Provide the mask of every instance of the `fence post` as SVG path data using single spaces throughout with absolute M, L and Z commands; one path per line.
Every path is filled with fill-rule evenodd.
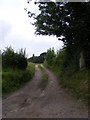
M 80 55 L 79 63 L 80 69 L 81 70 L 85 69 L 86 65 L 85 67 L 85 60 L 83 54 L 83 52 L 81 52 Z

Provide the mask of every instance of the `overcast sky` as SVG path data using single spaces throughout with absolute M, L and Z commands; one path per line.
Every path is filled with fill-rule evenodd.
M 35 55 L 38 55 L 42 53 L 47 51 L 47 49 L 54 47 L 55 49 L 56 50 L 62 48 L 62 42 L 58 41 L 56 37 L 52 36 L 41 36 L 43 35 L 37 36 L 34 34 L 35 30 L 34 25 L 33 27 L 30 23 L 31 21 L 26 12 L 24 9 L 24 8 L 28 7 L 31 11 L 36 12 L 38 15 L 38 7 L 36 6 L 32 3 L 28 5 L 27 2 L 27 0 L 0 0 L 0 48 L 3 49 L 8 46 L 8 47 L 11 46 L 14 50 L 18 51 L 21 48 L 26 48 L 27 57 L 28 57 L 32 56 L 33 52 Z

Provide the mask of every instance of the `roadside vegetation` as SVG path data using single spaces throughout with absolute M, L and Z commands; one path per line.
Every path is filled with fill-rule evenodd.
M 43 74 L 42 79 L 40 84 L 40 88 L 43 90 L 44 90 L 48 82 L 48 75 L 43 67 L 39 64 L 38 66 L 42 72 Z
M 39 56 L 35 56 L 33 53 L 33 56 L 28 59 L 29 62 L 38 63 L 43 63 L 45 59 L 46 53 L 47 52 L 45 52 L 41 53 Z
M 19 53 L 15 53 L 13 49 L 10 46 L 9 48 L 5 48 L 7 49 L 2 53 L 3 66 L 1 67 L 3 68 L 2 71 L 2 90 L 3 96 L 8 93 L 12 92 L 20 88 L 21 87 L 28 81 L 33 77 L 35 70 L 35 65 L 33 63 L 29 63 L 27 62 L 27 58 L 25 56 L 25 51 L 23 52 L 22 48 Z
M 82 99 L 87 102 L 89 94 L 88 93 L 88 85 L 87 81 L 88 77 L 87 71 L 90 71 L 90 65 L 89 50 L 90 46 L 89 41 L 89 37 L 88 37 L 90 32 L 89 27 L 89 21 L 87 15 L 90 16 L 90 4 L 89 2 L 85 3 L 85 2 L 76 3 L 68 2 L 64 3 L 60 2 L 43 2 L 45 3 L 39 2 L 39 3 L 35 3 L 35 5 L 37 4 L 40 11 L 41 12 L 37 15 L 28 11 L 28 15 L 29 15 L 31 19 L 33 17 L 35 20 L 36 21 L 32 24 L 35 26 L 35 33 L 38 35 L 53 35 L 63 42 L 63 49 L 57 52 L 57 54 L 55 54 L 54 50 L 51 50 L 51 49 L 47 51 L 45 63 L 46 63 L 48 67 L 55 71 L 56 75 L 57 73 L 60 79 L 60 83 L 65 87 L 69 88 L 74 92 L 77 97 Z
M 55 54 L 54 49 L 50 49 L 48 50 L 46 55 L 46 59 L 44 63 L 45 66 L 47 67 L 57 75 L 59 79 L 59 84 L 63 86 L 61 87 L 67 88 L 65 89 L 70 89 L 74 96 L 75 96 L 79 99 L 83 100 L 87 106 L 88 104 L 88 99 L 89 95 L 88 90 L 88 73 L 90 70 L 85 68 L 86 69 L 80 70 L 79 71 L 79 67 L 78 69 L 74 60 L 73 58 L 72 61 L 69 59 L 67 59 L 67 57 L 66 48 L 62 48 L 64 49 L 58 51 L 57 54 Z

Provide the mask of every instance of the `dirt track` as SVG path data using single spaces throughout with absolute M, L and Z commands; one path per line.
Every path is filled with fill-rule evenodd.
M 45 69 L 48 74 L 48 84 L 46 88 L 42 91 L 39 87 L 40 82 L 42 77 L 42 73 L 36 65 L 36 70 L 34 78 L 29 82 L 22 88 L 16 92 L 10 95 L 3 99 L 3 118 L 87 118 L 88 116 L 88 111 L 87 109 L 81 101 L 76 99 L 67 91 L 61 88 L 58 84 L 56 76 L 51 72 L 45 68 Z

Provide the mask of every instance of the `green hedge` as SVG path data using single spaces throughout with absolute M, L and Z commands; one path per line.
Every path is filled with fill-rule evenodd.
M 13 92 L 14 91 L 18 89 L 22 86 L 34 76 L 35 70 L 35 65 L 31 63 L 29 63 L 27 69 L 26 70 L 22 70 L 16 69 L 15 70 L 11 69 L 10 68 L 3 71 L 2 72 L 2 89 L 3 95 L 7 93 Z

